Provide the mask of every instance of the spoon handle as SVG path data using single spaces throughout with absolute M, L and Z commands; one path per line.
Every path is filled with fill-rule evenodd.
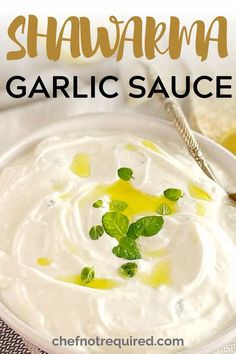
M 189 151 L 195 160 L 206 175 L 213 180 L 216 181 L 216 179 L 210 167 L 207 162 L 203 153 L 190 128 L 189 124 L 181 107 L 178 102 L 171 98 L 166 98 L 163 93 L 158 95 L 159 100 L 181 136 Z

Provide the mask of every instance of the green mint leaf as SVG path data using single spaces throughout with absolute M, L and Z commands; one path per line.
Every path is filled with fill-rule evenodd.
M 163 216 L 168 215 L 172 214 L 171 213 L 171 208 L 167 205 L 169 204 L 163 203 L 161 204 L 160 204 L 157 210 L 157 213 Z
M 168 199 L 172 201 L 177 201 L 181 198 L 183 197 L 183 192 L 179 189 L 171 188 L 164 190 L 164 196 Z
M 127 237 L 134 239 L 136 239 L 141 236 L 144 229 L 144 225 L 142 223 L 138 223 L 134 222 L 135 223 L 130 224 L 127 234 Z
M 98 200 L 94 203 L 93 204 L 92 206 L 95 208 L 99 208 L 103 206 L 103 201 L 102 200 Z
M 93 240 L 97 240 L 103 235 L 104 231 L 103 227 L 100 225 L 95 226 L 91 227 L 91 228 L 89 232 L 90 238 Z
M 142 236 L 146 236 L 147 237 L 152 236 L 158 233 L 161 229 L 163 227 L 164 221 L 162 216 L 146 216 L 136 221 L 136 227 L 140 228 L 142 231 Z
M 91 282 L 94 278 L 95 277 L 95 273 L 94 268 L 86 267 L 82 269 L 80 277 L 83 284 L 87 284 Z
M 138 267 L 136 263 L 132 262 L 128 262 L 128 263 L 123 264 L 119 269 L 120 274 L 125 277 L 131 278 L 134 277 L 137 271 Z
M 119 241 L 119 244 L 112 249 L 113 254 L 120 258 L 122 258 L 130 260 L 140 259 L 141 257 L 140 251 L 138 246 L 136 242 L 130 238 L 126 237 L 122 237 Z
M 118 212 L 108 212 L 103 215 L 102 220 L 102 224 L 105 231 L 109 236 L 113 237 L 118 239 L 122 237 L 127 234 L 129 223 L 128 217 L 123 214 Z
M 125 181 L 129 181 L 132 177 L 133 179 L 133 172 L 130 168 L 124 167 L 120 168 L 119 168 L 117 172 L 120 179 L 121 179 Z
M 128 206 L 128 204 L 126 202 L 118 200 L 112 200 L 110 203 L 110 209 L 111 211 L 115 211 L 120 212 L 125 210 Z

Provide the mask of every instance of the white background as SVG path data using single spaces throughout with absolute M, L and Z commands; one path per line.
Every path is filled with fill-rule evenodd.
M 27 13 L 32 12 L 39 14 L 45 13 L 53 15 L 61 13 L 68 14 L 72 11 L 76 11 L 78 15 L 89 15 L 93 14 L 103 16 L 111 15 L 111 12 L 118 14 L 149 14 L 156 15 L 160 14 L 191 15 L 195 16 L 200 14 L 202 16 L 209 15 L 213 16 L 218 15 L 228 15 L 236 12 L 236 5 L 234 0 L 214 0 L 165 0 L 161 1 L 155 0 L 118 0 L 120 1 L 105 0 L 93 1 L 89 0 L 85 1 L 75 0 L 62 0 L 58 1 L 54 0 L 9 0 L 1 4 L 1 16 L 6 15 L 20 13 Z

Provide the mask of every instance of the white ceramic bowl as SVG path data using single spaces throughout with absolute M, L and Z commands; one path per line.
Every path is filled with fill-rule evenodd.
M 176 142 L 181 141 L 181 139 L 173 126 L 168 122 L 152 117 L 147 117 L 139 115 L 116 113 L 94 113 L 65 119 L 64 121 L 48 126 L 23 140 L 4 154 L 0 159 L 0 169 L 7 165 L 10 160 L 21 154 L 31 148 L 45 137 L 78 130 L 81 134 L 85 134 L 95 130 L 99 130 L 103 132 L 116 131 L 132 133 L 146 137 L 158 142 L 158 138 Z M 67 350 L 62 347 L 56 347 L 52 345 L 50 339 L 41 334 L 31 327 L 19 319 L 4 306 L 4 304 L 0 303 L 0 317 L 28 341 L 44 350 L 49 354 L 60 353 L 66 354 Z M 236 181 L 236 158 L 226 150 L 217 144 L 203 136 L 196 134 L 198 140 L 209 159 L 221 167 L 232 179 Z M 218 338 L 196 348 L 190 349 L 180 353 L 197 354 L 212 354 L 221 353 L 222 348 L 231 343 L 236 337 L 236 324 L 221 333 Z M 231 353 L 230 349 L 227 353 Z

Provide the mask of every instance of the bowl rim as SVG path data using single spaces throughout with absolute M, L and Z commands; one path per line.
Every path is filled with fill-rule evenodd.
M 157 129 L 161 127 L 163 131 L 172 135 L 176 135 L 175 139 L 180 141 L 178 134 L 172 123 L 162 119 L 151 116 L 140 114 L 117 112 L 92 112 L 67 117 L 65 120 L 47 125 L 22 139 L 16 144 L 9 148 L 0 155 L 0 170 L 12 159 L 21 154 L 25 149 L 29 149 L 43 139 L 55 135 L 50 132 L 54 131 L 58 134 L 71 132 L 71 122 L 75 123 L 76 127 L 81 125 L 82 120 L 98 120 L 97 124 L 102 117 L 111 120 L 111 114 L 113 120 L 115 115 L 121 124 L 122 119 L 132 119 L 134 123 L 140 124 L 152 122 Z M 52 337 L 40 333 L 34 328 L 19 318 L 12 312 L 0 301 L 0 318 L 21 336 L 29 342 L 35 345 L 39 348 L 51 354 L 56 353 L 68 353 L 73 351 L 68 351 L 63 347 L 57 347 L 53 345 L 51 341 Z M 215 338 L 195 347 L 179 352 L 179 354 L 214 354 L 236 338 L 236 325 L 232 325 L 231 327 L 227 328 Z M 229 165 L 232 163 L 236 165 L 236 157 L 230 152 L 209 138 L 194 131 L 195 136 L 206 152 L 215 153 L 217 152 L 218 160 L 223 163 L 222 159 L 229 160 Z M 107 132 L 112 131 L 116 132 L 121 131 L 128 133 L 122 129 L 117 129 L 109 125 L 107 120 Z M 158 129 L 155 134 L 158 139 Z M 79 353 L 79 348 L 76 348 L 76 352 Z M 65 125 L 67 126 L 65 130 Z

